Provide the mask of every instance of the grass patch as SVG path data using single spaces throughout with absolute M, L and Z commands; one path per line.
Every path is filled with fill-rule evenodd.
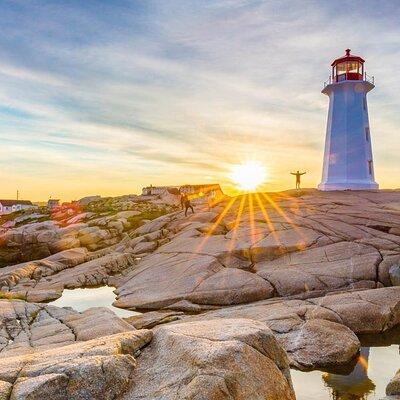
M 15 228 L 26 225 L 36 222 L 42 222 L 47 221 L 51 219 L 51 216 L 49 215 L 45 215 L 45 216 L 38 218 L 28 219 L 24 221 L 20 222 L 15 225 Z
M 48 210 L 45 208 L 39 208 L 41 209 L 29 210 L 22 210 L 7 214 L 1 215 L 0 218 L 0 225 L 1 225 L 7 222 L 12 221 L 18 217 L 32 215 L 37 213 L 40 214 L 45 214 L 45 215 L 39 218 L 34 217 L 31 219 L 32 218 L 27 218 L 27 219 L 16 224 L 15 227 L 17 227 L 32 223 L 33 221 L 38 222 L 42 222 L 50 219 L 50 214 L 48 214 Z
M 0 299 L 15 300 L 25 300 L 25 296 L 19 293 L 7 292 L 0 291 Z
M 18 211 L 7 214 L 4 214 L 0 216 L 0 225 L 1 225 L 9 221 L 11 221 L 15 219 L 15 218 L 24 214 L 24 211 L 22 210 L 20 211 Z

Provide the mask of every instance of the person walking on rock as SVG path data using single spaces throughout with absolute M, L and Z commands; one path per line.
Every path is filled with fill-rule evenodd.
M 180 203 L 183 211 L 184 208 L 186 198 L 187 200 L 187 195 L 184 193 L 180 193 Z
M 181 197 L 181 201 L 182 209 L 185 208 L 185 218 L 187 215 L 187 213 L 190 208 L 193 214 L 194 214 L 194 210 L 192 205 L 187 195 L 186 194 L 182 194 Z
M 306 174 L 306 172 L 300 173 L 298 169 L 297 172 L 291 172 L 291 175 L 295 175 L 296 177 L 296 189 L 300 189 L 301 177 L 302 175 Z

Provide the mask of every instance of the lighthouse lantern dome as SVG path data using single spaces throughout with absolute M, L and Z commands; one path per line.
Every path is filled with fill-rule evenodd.
M 332 82 L 339 82 L 347 80 L 363 80 L 364 72 L 364 64 L 365 60 L 358 56 L 350 54 L 351 50 L 346 48 L 345 52 L 345 56 L 339 58 L 333 61 L 332 65 Z

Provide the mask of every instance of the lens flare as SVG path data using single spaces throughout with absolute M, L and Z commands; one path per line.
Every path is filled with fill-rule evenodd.
M 231 180 L 237 185 L 239 189 L 246 191 L 253 191 L 257 189 L 267 178 L 267 173 L 266 168 L 262 165 L 258 163 L 254 162 L 247 162 L 249 163 L 234 165 L 232 169 L 230 176 Z

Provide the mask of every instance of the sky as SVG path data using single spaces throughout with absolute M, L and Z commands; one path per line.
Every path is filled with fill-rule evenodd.
M 141 187 L 149 185 L 177 185 L 189 183 L 220 183 L 229 194 L 234 190 L 229 177 L 233 165 L 251 161 L 265 165 L 269 176 L 261 190 L 276 191 L 293 187 L 292 170 L 306 170 L 302 186 L 315 187 L 321 178 L 328 100 L 320 91 L 330 72 L 330 63 L 348 48 L 365 59 L 367 74 L 375 76 L 376 88 L 370 92 L 368 100 L 376 179 L 382 188 L 400 188 L 400 80 L 397 74 L 400 70 L 400 3 L 396 1 L 247 1 L 243 0 L 73 1 L 1 0 L 0 5 L 0 198 L 14 198 L 18 189 L 22 198 L 38 201 L 54 197 L 67 201 L 90 195 L 114 196 L 140 192 Z

